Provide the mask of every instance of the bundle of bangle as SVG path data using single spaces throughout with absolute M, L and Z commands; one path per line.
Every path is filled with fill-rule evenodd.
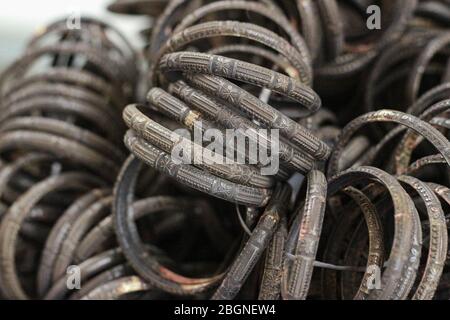
M 364 90 L 365 101 L 364 106 L 367 111 L 374 111 L 378 105 L 396 106 L 400 110 L 417 116 L 424 111 L 425 107 L 447 97 L 449 76 L 448 51 L 449 37 L 445 29 L 418 28 L 409 30 L 405 36 L 382 53 L 375 63 L 366 82 Z M 382 126 L 375 133 L 380 137 L 393 127 Z
M 0 77 L 0 104 L 3 112 L 0 121 L 0 156 L 3 164 L 0 170 L 0 201 L 5 207 L 0 219 L 1 260 L 0 267 L 1 296 L 12 299 L 43 298 L 50 289 L 53 265 L 56 259 L 56 277 L 66 273 L 66 268 L 70 263 L 72 245 L 103 213 L 108 200 L 98 199 L 100 195 L 106 197 L 104 189 L 111 185 L 125 157 L 124 148 L 119 145 L 124 129 L 120 116 L 121 110 L 130 100 L 134 100 L 137 76 L 136 55 L 127 40 L 115 28 L 94 19 L 80 18 L 81 29 L 71 29 L 64 18 L 40 30 L 29 42 L 24 54 L 8 67 Z M 84 218 L 65 245 L 54 239 L 47 254 L 41 247 L 51 236 L 54 225 L 58 228 L 66 225 L 58 220 L 62 212 L 85 195 L 94 193 L 81 208 L 77 207 L 71 211 L 72 217 L 93 202 L 98 201 L 89 211 L 91 216 Z M 67 255 L 58 255 L 62 246 Z M 41 263 L 50 265 L 41 268 Z
M 450 21 L 450 16 L 443 14 L 437 14 L 436 8 L 447 8 L 447 4 L 430 1 L 420 3 L 416 11 L 416 16 L 402 39 L 385 50 L 376 61 L 365 84 L 364 93 L 364 106 L 367 111 L 374 111 L 378 105 L 394 106 L 400 110 L 418 116 L 430 105 L 446 98 L 448 90 L 449 69 L 448 64 L 448 48 L 449 38 L 446 27 Z M 393 127 L 381 126 L 374 133 L 380 137 Z
M 327 160 L 330 148 L 299 124 L 254 95 L 255 89 L 259 87 L 285 97 L 305 108 L 304 116 L 316 112 L 320 106 L 320 99 L 310 87 L 312 83 L 312 69 L 309 51 L 300 34 L 291 26 L 283 12 L 272 4 L 243 1 L 219 1 L 201 6 L 179 22 L 178 13 L 186 9 L 184 1 L 172 1 L 157 21 L 153 35 L 154 42 L 150 46 L 151 58 L 149 74 L 150 89 L 147 98 L 150 109 L 158 111 L 194 131 L 200 121 L 204 130 L 211 128 L 222 130 L 233 129 L 243 134 L 250 131 L 249 143 L 255 143 L 261 149 L 261 135 L 256 131 L 261 128 L 279 130 L 281 138 L 279 142 L 270 137 L 265 138 L 266 147 L 279 144 L 279 153 L 272 155 L 281 158 L 280 171 L 272 177 L 264 177 L 256 171 L 264 165 L 252 154 L 233 149 L 247 160 L 256 160 L 255 166 L 239 165 L 193 164 L 177 164 L 169 157 L 179 143 L 187 145 L 192 149 L 198 149 L 203 156 L 205 150 L 202 146 L 188 141 L 179 135 L 156 123 L 144 107 L 129 105 L 124 112 L 124 119 L 129 129 L 124 142 L 134 155 L 153 167 L 165 172 L 186 184 L 214 196 L 251 207 L 258 207 L 266 205 L 275 180 L 286 180 L 294 170 L 305 174 L 313 169 L 316 162 Z M 256 22 L 222 21 L 200 22 L 203 18 L 221 12 L 225 18 L 228 12 L 248 11 L 270 21 L 289 35 L 287 39 Z M 253 58 L 268 59 L 269 65 L 281 67 L 279 72 L 243 60 L 222 56 L 242 52 L 233 42 L 234 47 L 215 44 L 217 40 L 225 37 L 242 42 L 249 41 L 256 43 L 249 45 L 245 44 Z M 206 50 L 203 45 L 211 43 L 209 50 L 222 55 L 177 50 L 198 45 L 200 50 Z M 163 45 L 158 46 L 164 35 L 158 34 L 160 25 L 173 26 L 173 31 L 164 41 Z M 173 76 L 181 72 L 185 81 L 172 81 Z M 246 87 L 240 87 L 225 78 L 245 83 Z
M 411 198 L 419 195 L 418 202 L 423 204 L 428 218 L 424 221 L 413 219 L 415 227 L 427 225 L 427 236 L 424 240 L 424 245 L 428 250 L 428 255 L 424 267 L 424 272 L 422 278 L 415 281 L 411 279 L 407 281 L 403 278 L 397 282 L 397 286 L 403 286 L 401 294 L 391 295 L 389 298 L 432 299 L 439 286 L 439 280 L 444 270 L 448 241 L 446 221 L 439 199 L 443 194 L 416 177 L 427 166 L 438 164 L 444 167 L 445 176 L 448 176 L 448 167 L 450 163 L 450 141 L 436 128 L 446 128 L 442 124 L 448 114 L 448 101 L 444 100 L 430 107 L 417 118 L 411 115 L 392 110 L 382 110 L 366 114 L 352 121 L 343 129 L 329 161 L 328 172 L 330 177 L 347 167 L 354 166 L 352 170 L 362 170 L 358 166 L 347 161 L 344 166 L 342 159 L 342 150 L 354 134 L 364 125 L 375 122 L 389 122 L 406 126 L 407 130 L 399 126 L 395 128 L 376 146 L 369 152 L 370 156 L 358 162 L 368 165 L 377 165 L 382 164 L 378 160 L 382 159 L 383 149 L 395 142 L 394 148 L 395 152 L 391 158 L 383 161 L 386 168 L 399 175 L 395 178 L 404 186 Z M 339 225 L 332 227 L 333 231 L 329 232 L 326 250 L 322 259 L 331 263 L 336 263 L 339 256 L 343 251 L 342 247 L 346 231 L 352 224 L 349 220 L 341 220 Z M 363 291 L 356 292 L 355 298 L 388 298 L 383 293 L 383 279 L 389 272 L 389 266 L 394 264 L 392 256 L 393 248 L 391 248 L 391 256 L 381 279 L 381 293 L 377 290 L 371 291 L 366 288 L 360 287 Z M 325 271 L 323 275 L 323 285 L 325 297 L 330 298 L 336 298 L 337 291 L 332 289 L 337 287 L 335 271 Z M 422 140 L 427 141 L 433 148 L 432 154 L 428 156 L 423 156 L 410 165 L 412 154 Z M 373 193 L 367 186 L 363 191 L 369 196 L 368 201 L 379 198 L 374 208 L 383 219 L 386 213 L 380 214 L 381 204 L 386 207 L 386 203 Z M 348 281 L 357 282 L 347 277 L 347 289 L 342 288 L 341 298 L 349 298 L 354 292 L 350 288 Z M 381 269 L 383 264 L 382 251 L 377 254 L 377 266 Z M 368 222 L 369 236 L 379 228 Z M 347 253 L 346 264 L 352 263 L 352 259 L 359 259 L 354 252 L 353 257 Z M 420 232 L 413 236 L 413 243 L 420 243 Z M 384 236 L 378 236 L 376 248 L 380 249 L 380 240 Z M 365 276 L 361 285 L 367 285 L 367 280 Z M 358 236 L 356 232 L 351 241 L 356 241 Z M 332 179 L 329 186 L 330 190 L 335 179 Z M 417 246 L 412 252 L 420 252 Z M 424 208 L 416 204 L 418 210 Z M 344 212 L 343 208 L 334 210 Z M 397 239 L 394 237 L 393 247 Z M 403 263 L 408 260 L 404 256 Z M 362 245 L 365 240 L 359 240 Z M 372 248 L 372 239 L 369 246 Z M 386 289 L 391 287 L 385 284 Z M 354 266 L 359 262 L 354 261 Z M 392 186 L 386 185 L 388 189 Z M 430 272 L 435 274 L 430 276 Z M 437 151 L 438 155 L 433 154 Z M 396 223 L 395 230 L 398 228 Z
M 0 299 L 278 299 L 294 300 L 313 299 L 448 299 L 450 295 L 450 274 L 448 226 L 450 199 L 450 76 L 449 49 L 450 1 L 384 0 L 373 2 L 362 0 L 113 0 L 108 9 L 113 12 L 146 16 L 149 28 L 142 32 L 146 42 L 141 57 L 118 30 L 96 19 L 80 18 L 81 28 L 71 28 L 65 19 L 41 29 L 29 42 L 23 55 L 0 75 L 0 229 Z
M 47 259 L 41 261 L 38 276 L 38 287 L 46 299 L 60 299 L 69 297 L 71 299 L 100 299 L 98 293 L 107 294 L 107 290 L 101 290 L 102 286 L 108 287 L 123 277 L 135 277 L 137 282 L 146 285 L 138 286 L 139 291 L 147 291 L 152 290 L 161 293 L 188 295 L 197 294 L 209 289 L 207 284 L 200 285 L 200 280 L 191 279 L 181 276 L 162 266 L 156 269 L 159 276 L 171 279 L 173 285 L 162 286 L 152 285 L 153 281 L 149 280 L 150 272 L 146 266 L 154 264 L 145 258 L 144 265 L 141 257 L 140 252 L 145 251 L 149 253 L 149 259 L 173 266 L 174 262 L 156 247 L 129 246 L 130 236 L 136 237 L 135 232 L 135 226 L 121 223 L 115 234 L 114 223 L 114 216 L 110 214 L 112 197 L 110 192 L 106 190 L 95 190 L 82 197 L 67 210 L 55 226 L 47 240 L 43 254 Z M 134 202 L 128 211 L 123 214 L 133 214 L 133 221 L 144 219 L 148 216 L 159 215 L 164 212 L 169 212 L 182 218 L 188 220 L 188 211 L 193 211 L 200 215 L 197 219 L 185 222 L 192 228 L 192 222 L 197 223 L 203 219 L 205 223 L 218 224 L 211 221 L 211 208 L 203 201 L 193 199 L 165 196 L 153 196 Z M 85 284 L 81 290 L 72 294 L 60 285 L 69 278 L 65 271 L 71 265 L 76 265 L 82 268 L 92 260 L 103 254 L 104 250 L 116 246 L 118 241 L 121 248 L 126 248 L 125 254 L 118 260 L 91 271 L 83 280 Z M 117 299 L 121 296 L 135 291 L 133 285 L 124 292 L 118 292 L 113 296 L 104 299 Z M 153 219 L 156 231 L 160 225 L 169 222 L 165 218 Z M 213 286 L 220 279 L 220 275 L 211 278 L 209 286 Z M 155 238 L 164 237 L 165 231 L 154 233 Z M 170 225 L 169 230 L 173 229 L 173 221 Z M 182 288 L 174 290 L 174 286 Z M 178 219 L 174 222 L 180 223 Z
M 178 274 L 166 268 L 157 261 L 155 256 L 147 252 L 140 238 L 136 228 L 129 216 L 137 215 L 130 204 L 133 200 L 134 191 L 139 173 L 142 163 L 135 156 L 130 156 L 124 165 L 118 178 L 114 192 L 115 196 L 114 204 L 113 208 L 115 229 L 118 241 L 130 263 L 139 275 L 158 289 L 177 295 L 191 295 L 201 293 L 207 291 L 216 286 L 223 276 L 222 272 L 208 277 L 198 278 L 189 278 Z M 168 203 L 172 205 L 177 205 L 181 204 L 182 209 L 186 207 L 178 199 L 169 199 Z
M 128 43 L 118 32 L 101 22 L 90 19 L 81 19 L 82 27 L 79 31 L 67 29 L 65 19 L 50 25 L 31 40 L 25 54 L 4 71 L 0 79 L 1 102 L 3 111 L 0 121 L 2 157 L 16 149 L 19 144 L 24 151 L 35 151 L 44 152 L 83 166 L 107 179 L 111 179 L 111 172 L 117 172 L 119 165 L 124 159 L 123 149 L 117 147 L 117 142 L 121 140 L 121 133 L 123 126 L 120 119 L 120 112 L 124 104 L 134 96 L 134 85 L 137 72 L 135 65 L 135 55 Z M 36 64 L 49 59 L 53 60 L 50 66 L 37 73 L 32 71 Z M 99 48 L 89 42 L 95 37 L 100 37 L 103 41 L 98 44 Z M 56 44 L 48 44 L 48 39 L 57 39 Z M 114 38 L 106 36 L 115 31 Z
M 204 123 L 203 131 L 209 128 L 245 130 L 262 127 L 279 129 L 281 134 L 280 149 L 282 175 L 275 176 L 275 180 L 283 180 L 285 173 L 296 171 L 306 174 L 314 168 L 316 161 L 326 159 L 325 144 L 312 135 L 309 130 L 335 147 L 335 160 L 331 159 L 329 166 L 330 176 L 355 163 L 365 163 L 381 154 L 381 147 L 375 151 L 369 148 L 369 140 L 363 135 L 350 139 L 359 126 L 358 121 L 394 121 L 419 130 L 448 160 L 447 140 L 428 124 L 408 115 L 388 111 L 365 115 L 348 125 L 338 139 L 338 128 L 326 123 L 332 118 L 324 114 L 303 119 L 297 124 L 271 106 L 281 107 L 290 98 L 307 109 L 303 116 L 316 112 L 318 107 L 314 93 L 303 85 L 312 85 L 311 62 L 316 61 L 319 78 L 326 81 L 354 75 L 367 68 L 383 49 L 401 36 L 411 18 L 416 1 L 383 2 L 384 16 L 382 21 L 385 26 L 376 43 L 366 31 L 370 44 L 352 44 L 352 37 L 362 39 L 357 30 L 350 36 L 344 36 L 342 14 L 352 17 L 349 11 L 362 8 L 339 8 L 336 2 L 297 1 L 305 39 L 287 22 L 283 9 L 293 6 L 281 0 L 279 8 L 271 2 L 217 1 L 192 8 L 187 1 L 172 1 L 158 20 L 150 41 L 149 55 L 150 59 L 149 84 L 152 88 L 146 96 L 150 111 L 143 106 L 129 105 L 124 112 L 124 119 L 130 129 L 126 137 L 126 144 L 136 157 L 190 186 L 215 196 L 249 206 L 265 206 L 268 197 L 262 202 L 261 191 L 254 190 L 255 200 L 239 195 L 237 183 L 251 187 L 270 189 L 275 181 L 260 183 L 264 180 L 247 167 L 222 166 L 198 164 L 194 166 L 179 165 L 168 159 L 176 143 L 182 141 L 194 148 L 202 149 L 152 120 L 151 111 L 156 110 L 192 130 L 198 129 L 196 121 Z M 278 242 L 273 239 L 270 254 L 273 258 L 267 260 L 268 272 L 263 274 L 278 280 L 278 284 L 261 283 L 260 298 L 282 296 L 291 299 L 306 298 L 312 277 L 312 271 L 325 209 L 326 183 L 322 177 L 321 205 L 318 209 L 309 203 L 315 198 L 307 193 L 303 214 L 295 214 L 297 223 L 291 226 L 287 246 L 288 252 L 294 251 L 295 238 L 299 243 L 294 254 L 289 253 L 285 258 L 283 278 L 281 283 L 281 263 L 274 260 L 285 245 L 283 238 L 283 227 L 271 229 L 278 237 Z M 354 188 L 353 183 L 339 189 L 359 205 L 369 226 L 371 257 L 366 264 L 383 267 L 384 256 L 382 227 L 377 207 L 372 204 L 371 188 L 361 191 Z M 371 277 L 367 271 L 355 298 L 406 298 L 413 285 L 415 277 L 387 269 L 383 276 L 397 283 L 377 294 L 370 294 L 366 281 Z M 413 218 L 410 230 L 401 241 L 402 251 L 408 242 L 415 253 L 420 247 L 420 221 L 409 196 L 396 181 L 395 191 L 401 192 Z M 214 298 L 234 298 L 248 276 L 241 267 L 237 277 L 233 270 L 236 260 Z M 227 12 L 247 10 L 264 21 L 271 20 L 263 27 L 257 18 L 249 23 L 233 21 L 219 21 L 201 22 L 212 16 L 227 20 Z M 416 190 L 430 211 L 439 210 L 434 197 L 430 203 L 425 202 L 431 195 L 422 191 L 423 183 L 409 176 L 403 176 L 398 179 L 412 190 Z M 409 161 L 408 155 L 412 152 L 409 134 L 396 150 L 403 155 L 403 162 L 398 161 L 394 164 L 401 175 Z M 424 277 L 414 298 L 430 298 L 436 289 L 436 283 Z M 439 269 L 443 253 L 435 254 L 430 249 L 426 270 Z M 228 43 L 225 38 L 245 38 L 266 47 L 261 48 L 249 43 Z M 268 98 L 256 98 L 254 85 L 271 90 Z M 383 171 L 374 173 L 377 180 L 395 181 L 394 177 Z M 284 35 L 278 35 L 268 30 L 271 22 L 284 31 Z M 258 58 L 269 62 L 273 70 L 265 69 L 254 62 Z M 416 264 L 404 266 L 410 274 L 419 268 Z M 401 133 L 399 129 L 384 139 L 390 141 Z M 307 177 L 312 189 L 316 180 L 314 176 Z M 255 260 L 245 264 L 245 270 L 251 270 Z M 218 193 L 212 186 L 212 180 L 221 186 Z M 443 231 L 436 234 L 441 241 L 446 237 Z M 310 16 L 315 13 L 320 13 L 320 22 Z M 241 87 L 224 78 L 245 83 Z M 433 223 L 442 227 L 442 216 Z M 316 248 L 304 253 L 302 246 Z M 405 288 L 394 288 L 402 282 L 407 283 Z M 299 236 L 296 230 L 310 229 Z M 419 45 L 430 38 L 426 33 Z M 279 59 L 268 49 L 273 50 L 280 55 Z M 400 253 L 399 263 L 406 263 Z M 443 118 L 436 124 L 446 125 Z M 182 18 L 188 7 L 191 12 Z M 310 221 L 309 215 L 319 220 Z M 187 49 L 200 52 L 178 51 Z M 278 72 L 284 72 L 290 79 Z
M 174 284 L 160 288 L 150 285 L 148 278 L 149 272 L 145 268 L 137 272 L 143 261 L 132 259 L 145 251 L 157 262 L 184 270 L 199 269 L 209 273 L 211 269 L 195 262 L 185 268 L 177 264 L 159 248 L 152 245 L 143 247 L 142 242 L 130 249 L 128 245 L 130 232 L 135 238 L 136 226 L 121 223 L 119 228 L 114 228 L 114 217 L 111 213 L 113 203 L 118 197 L 112 195 L 111 190 L 105 188 L 92 190 L 83 194 L 70 204 L 53 226 L 46 240 L 37 272 L 37 296 L 46 299 L 104 299 L 137 298 L 133 293 L 148 295 L 153 298 L 171 296 L 175 294 L 189 295 L 200 294 L 212 287 L 221 277 L 220 273 L 208 282 L 208 278 L 197 280 L 181 276 L 162 266 L 156 270 L 161 276 L 172 280 Z M 167 232 L 172 237 L 174 231 L 180 233 L 179 226 L 187 226 L 181 230 L 182 237 L 188 238 L 193 230 L 201 228 L 206 230 L 208 240 L 202 242 L 214 244 L 216 253 L 221 253 L 226 249 L 228 235 L 221 230 L 221 223 L 215 220 L 214 210 L 202 199 L 182 198 L 171 196 L 153 196 L 159 192 L 168 192 L 161 188 L 166 181 L 158 179 L 158 175 L 151 173 L 149 178 L 146 174 L 141 175 L 144 180 L 139 192 L 144 198 L 132 204 L 129 211 L 120 214 L 133 214 L 133 220 L 140 223 L 148 218 L 152 221 L 151 231 L 146 224 L 146 235 L 150 232 L 155 243 L 167 238 Z M 66 285 L 73 275 L 70 271 L 73 266 L 78 268 L 83 286 L 81 290 L 74 292 Z M 178 250 L 176 258 L 184 257 L 193 251 Z M 148 178 L 157 184 L 156 188 L 147 188 Z M 191 243 L 196 237 L 189 237 L 183 244 Z M 119 191 L 120 196 L 125 195 L 127 200 L 129 192 Z M 125 256 L 117 245 L 126 247 Z M 164 212 L 172 213 L 158 217 Z M 183 288 L 177 291 L 173 286 Z M 125 162 L 124 170 L 129 167 Z M 123 177 L 129 177 L 128 171 Z M 119 286 L 125 282 L 128 286 Z M 204 284 L 196 283 L 204 280 Z M 141 271 L 145 277 L 140 276 Z

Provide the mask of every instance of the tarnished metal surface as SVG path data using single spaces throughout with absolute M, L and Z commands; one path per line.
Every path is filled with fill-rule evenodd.
M 113 27 L 94 19 L 82 18 L 80 28 L 70 28 L 65 20 L 56 21 L 31 39 L 24 53 L 0 75 L 0 297 L 7 299 L 260 299 L 450 299 L 448 232 L 450 200 L 450 35 L 449 2 L 418 0 L 378 1 L 381 28 L 370 28 L 368 1 L 305 0 L 259 1 L 227 0 L 117 0 L 108 7 L 115 13 L 148 15 L 150 28 L 142 33 L 147 45 L 139 52 Z M 266 157 L 278 160 L 275 172 L 264 174 L 268 162 L 260 155 L 270 149 Z M 243 150 L 226 133 L 247 134 Z M 193 161 L 181 163 L 175 155 L 180 145 L 186 147 L 181 154 Z M 211 149 L 218 135 L 225 137 L 222 146 Z

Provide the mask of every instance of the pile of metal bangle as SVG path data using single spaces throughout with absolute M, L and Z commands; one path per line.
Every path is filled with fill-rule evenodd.
M 450 1 L 413 0 L 269 0 L 255 1 L 233 0 L 117 0 L 108 7 L 113 13 L 147 15 L 150 27 L 142 32 L 146 45 L 138 54 L 117 30 L 94 19 L 82 19 L 80 28 L 70 29 L 64 19 L 52 24 L 31 39 L 24 54 L 0 75 L 0 297 L 6 299 L 358 299 L 450 299 L 449 221 L 450 217 Z M 224 133 L 229 130 L 246 135 L 246 151 L 227 140 L 232 153 L 211 151 L 208 141 L 192 141 L 189 136 L 209 132 Z M 266 162 L 248 151 L 253 144 L 258 152 L 271 146 L 279 160 L 279 170 L 270 175 L 263 174 Z M 173 157 L 181 143 L 193 161 L 185 164 Z M 370 27 L 379 8 L 381 29 Z M 199 153 L 221 161 L 196 161 Z M 276 131 L 279 135 L 262 136 L 261 129 Z M 226 161 L 236 156 L 246 160 L 244 164 Z

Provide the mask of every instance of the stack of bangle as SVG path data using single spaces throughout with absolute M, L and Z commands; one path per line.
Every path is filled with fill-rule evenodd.
M 125 129 L 119 115 L 124 105 L 134 98 L 137 73 L 136 55 L 126 39 L 113 27 L 94 19 L 81 18 L 80 29 L 70 29 L 65 18 L 42 29 L 29 42 L 24 54 L 8 67 L 0 76 L 0 104 L 2 111 L 0 122 L 0 156 L 2 160 L 0 171 L 0 201 L 5 208 L 0 217 L 0 267 L 1 297 L 12 299 L 43 298 L 49 289 L 52 279 L 48 269 L 38 272 L 41 253 L 43 264 L 52 262 L 60 252 L 53 248 L 61 246 L 60 238 L 54 239 L 49 253 L 44 252 L 41 245 L 45 240 L 52 224 L 57 221 L 61 212 L 81 195 L 95 189 L 102 189 L 113 183 L 125 156 L 124 148 L 119 145 Z M 59 265 L 55 279 L 66 273 L 66 265 L 72 261 L 60 256 L 65 261 Z M 89 219 L 85 219 L 82 226 L 77 226 L 79 234 L 73 235 L 76 240 L 89 226 Z M 103 213 L 103 207 L 89 211 L 95 216 Z M 63 249 L 69 248 L 73 244 L 68 242 Z M 46 262 L 45 257 L 51 255 L 52 259 Z M 90 224 L 98 222 L 91 219 Z

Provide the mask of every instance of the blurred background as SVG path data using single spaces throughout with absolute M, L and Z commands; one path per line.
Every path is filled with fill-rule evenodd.
M 57 19 L 79 13 L 82 15 L 99 18 L 108 23 L 113 25 L 123 32 L 132 43 L 137 47 L 142 45 L 138 32 L 148 26 L 148 18 L 136 16 L 122 15 L 112 13 L 107 11 L 107 6 L 114 0 L 2 0 L 0 15 L 0 71 L 3 69 L 22 53 L 28 40 L 36 30 L 40 27 L 44 26 Z

